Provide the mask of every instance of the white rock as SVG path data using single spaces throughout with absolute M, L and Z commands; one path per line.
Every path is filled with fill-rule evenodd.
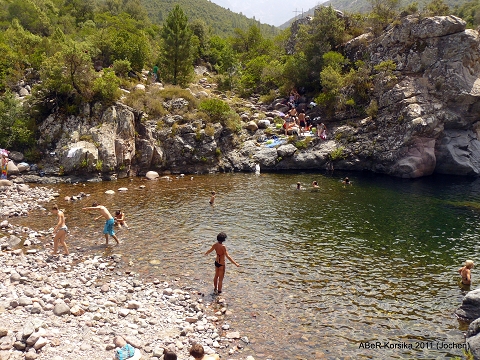
M 148 171 L 146 174 L 146 178 L 150 180 L 154 180 L 158 178 L 159 178 L 159 174 L 155 171 Z

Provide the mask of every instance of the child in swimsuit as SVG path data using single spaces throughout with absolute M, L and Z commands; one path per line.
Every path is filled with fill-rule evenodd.
M 458 270 L 458 271 L 462 278 L 462 284 L 465 285 L 470 285 L 471 283 L 471 270 L 474 266 L 474 262 L 471 260 L 466 260 L 465 262 L 465 266 L 464 266 Z
M 106 245 L 108 245 L 108 237 L 109 235 L 116 241 L 117 245 L 120 243 L 114 231 L 114 225 L 115 221 L 113 217 L 105 206 L 100 205 L 96 202 L 94 202 L 91 207 L 85 207 L 81 210 L 96 210 L 100 212 L 100 215 L 94 219 L 96 220 L 102 217 L 106 220 L 104 227 L 103 233 L 104 233 L 106 241 Z
M 225 246 L 223 243 L 226 240 L 227 236 L 223 231 L 217 235 L 217 243 L 213 244 L 211 248 L 204 254 L 207 255 L 215 249 L 216 255 L 215 265 L 214 288 L 214 294 L 221 294 L 222 290 L 223 280 L 225 273 L 225 257 L 239 268 L 240 265 L 232 259 L 229 255 Z
M 125 216 L 122 210 L 117 210 L 115 214 L 115 221 L 118 225 L 120 227 L 125 226 L 128 230 L 129 228 L 125 220 Z
M 215 197 L 216 195 L 215 191 L 212 191 L 211 193 L 211 197 L 209 202 L 211 206 L 212 205 L 213 206 L 215 201 Z
M 52 255 L 57 255 L 58 251 L 58 246 L 61 245 L 64 247 L 64 254 L 69 256 L 69 251 L 65 241 L 68 229 L 65 223 L 65 218 L 63 212 L 59 210 L 57 205 L 52 205 L 52 212 L 58 216 L 58 222 L 53 231 L 55 235 L 54 238 L 54 246 L 53 250 Z

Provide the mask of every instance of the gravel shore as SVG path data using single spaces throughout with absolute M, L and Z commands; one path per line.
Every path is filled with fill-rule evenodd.
M 208 353 L 219 353 L 231 359 L 254 359 L 250 356 L 242 356 L 242 350 L 250 341 L 223 323 L 229 312 L 224 298 L 216 297 L 212 303 L 205 304 L 202 294 L 188 288 L 179 289 L 162 279 L 146 282 L 128 268 L 120 256 L 115 254 L 106 258 L 72 252 L 69 256 L 52 257 L 44 246 L 52 240 L 48 230 L 34 230 L 9 224 L 8 216 L 27 215 L 30 210 L 42 207 L 57 196 L 52 190 L 40 187 L 30 188 L 23 184 L 0 188 L 0 299 L 0 360 L 32 359 L 61 360 L 80 358 L 90 360 L 113 359 L 115 351 L 114 338 L 119 335 L 142 353 L 142 359 L 162 359 L 164 348 L 175 351 L 180 359 L 189 359 L 188 350 L 193 343 L 200 342 Z

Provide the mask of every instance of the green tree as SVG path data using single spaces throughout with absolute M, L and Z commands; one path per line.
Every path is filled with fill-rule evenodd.
M 448 15 L 451 13 L 448 5 L 442 0 L 432 0 L 426 5 L 425 10 L 425 15 L 428 16 L 443 16 Z
M 205 55 L 207 51 L 209 35 L 208 27 L 204 21 L 199 19 L 197 19 L 192 21 L 189 25 L 191 31 L 194 36 L 198 39 L 198 43 L 196 55 L 195 55 L 197 59 L 202 59 Z
M 168 15 L 161 32 L 161 36 L 163 41 L 159 63 L 161 64 L 162 78 L 175 85 L 179 84 L 184 85 L 189 81 L 193 73 L 192 54 L 191 43 L 192 37 L 192 33 L 188 25 L 188 21 L 187 17 L 179 5 L 176 5 Z
M 333 7 L 320 7 L 316 9 L 314 18 L 308 25 L 302 25 L 299 34 L 300 41 L 298 41 L 296 51 L 303 51 L 308 65 L 307 71 L 308 83 L 302 85 L 311 87 L 315 87 L 318 82 L 318 75 L 322 69 L 323 65 L 323 55 L 335 48 L 343 42 L 345 31 L 345 24 L 343 19 L 339 18 Z
M 477 0 L 473 0 L 455 8 L 453 14 L 458 16 L 467 22 L 467 25 L 470 29 L 480 25 L 480 4 Z
M 28 128 L 32 126 L 28 122 L 28 118 L 26 117 L 20 102 L 15 99 L 15 95 L 11 91 L 6 91 L 4 95 L 0 99 L 0 147 L 5 148 L 11 148 L 21 150 L 33 142 L 33 131 Z
M 35 34 L 46 36 L 50 35 L 52 29 L 50 21 L 46 13 L 32 0 L 26 0 L 22 1 L 12 1 L 8 7 L 8 20 L 18 19 L 22 27 L 30 31 Z
M 396 15 L 400 0 L 368 0 L 372 8 L 371 17 L 372 26 L 375 33 L 378 34 L 382 31 L 384 27 L 392 21 Z

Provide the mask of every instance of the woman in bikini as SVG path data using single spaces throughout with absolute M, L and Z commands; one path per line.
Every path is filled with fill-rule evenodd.
M 63 246 L 65 255 L 69 255 L 69 251 L 65 241 L 68 229 L 65 223 L 65 217 L 63 211 L 59 210 L 58 205 L 52 205 L 52 213 L 58 216 L 58 222 L 53 231 L 54 235 L 54 247 L 51 255 L 57 255 L 59 245 Z
M 211 248 L 204 254 L 207 255 L 215 249 L 216 255 L 215 265 L 214 288 L 214 294 L 221 294 L 222 292 L 223 279 L 225 274 L 225 257 L 227 259 L 238 267 L 241 266 L 231 258 L 228 253 L 226 247 L 223 243 L 226 240 L 227 236 L 223 231 L 217 235 L 217 243 L 213 244 Z

